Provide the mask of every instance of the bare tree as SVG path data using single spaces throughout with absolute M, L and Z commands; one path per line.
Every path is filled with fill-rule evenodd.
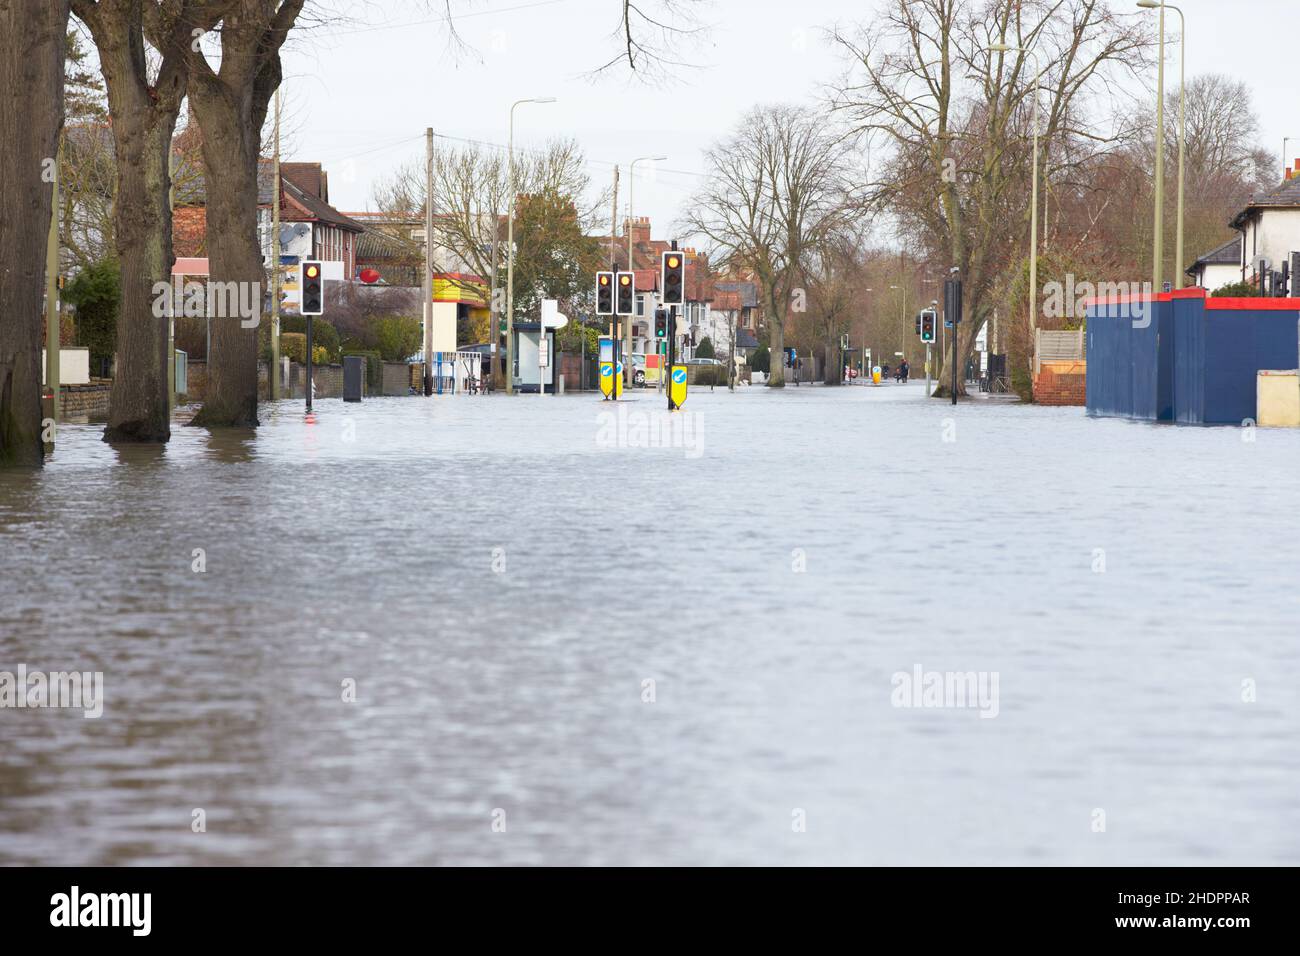
M 453 272 L 465 270 L 486 282 L 493 291 L 492 316 L 496 318 L 498 274 L 505 264 L 503 223 L 508 207 L 508 161 L 501 151 L 489 145 L 472 144 L 461 147 L 446 147 L 435 151 L 433 177 L 435 220 L 435 268 Z M 575 140 L 561 139 L 535 151 L 516 150 L 515 173 L 520 197 L 545 194 L 562 197 L 572 204 L 580 228 L 595 230 L 598 212 L 607 200 L 607 194 L 592 194 L 583 152 Z M 427 177 L 422 159 L 401 167 L 373 190 L 376 207 L 393 216 L 393 225 L 377 227 L 414 261 L 421 259 L 421 245 L 401 223 L 416 218 L 423 219 Z M 517 287 L 529 270 L 526 243 L 519 209 L 516 213 Z
M 261 288 L 264 275 L 263 255 L 258 240 L 258 160 L 261 150 L 261 135 L 271 98 L 282 80 L 281 50 L 306 0 L 207 0 L 202 9 L 214 20 L 219 13 L 221 65 L 215 70 L 197 43 L 190 50 L 190 102 L 203 135 L 203 154 L 206 183 L 206 229 L 210 275 L 215 282 L 233 282 Z M 208 359 L 209 385 L 204 405 L 193 421 L 194 426 L 256 426 L 258 330 L 239 320 L 227 318 L 212 323 L 213 354 Z
M 673 72 L 691 68 L 695 65 L 686 54 L 692 46 L 701 40 L 705 32 L 696 11 L 706 4 L 706 0 L 616 0 L 620 13 L 618 25 L 611 35 L 615 50 L 611 58 L 592 71 L 595 75 L 625 64 L 634 76 L 648 82 L 661 81 L 670 77 Z
M 66 35 L 69 12 L 68 0 L 0 0 L 0 465 L 39 466 L 43 463 L 40 354 L 42 301 L 45 276 L 45 240 L 49 230 L 53 199 L 52 171 L 62 124 Z
M 173 258 L 169 201 L 171 142 L 186 87 L 186 58 L 196 17 L 196 4 L 188 0 L 73 0 L 73 12 L 92 31 L 107 89 L 117 171 L 114 193 L 113 234 L 122 277 L 115 375 L 111 392 L 106 441 L 166 441 L 170 437 L 167 325 L 154 314 L 154 283 L 169 280 Z M 160 58 L 156 72 L 151 74 L 146 39 Z
M 843 383 L 844 372 L 840 348 L 841 336 L 847 333 L 854 310 L 860 303 L 858 290 L 866 286 L 860 243 L 856 235 L 845 233 L 829 237 L 809 257 L 803 273 L 803 281 L 808 291 L 808 311 L 803 315 L 807 320 L 809 345 L 815 344 L 824 354 L 824 385 L 839 385 Z
M 993 293 L 1003 273 L 1022 257 L 1029 221 L 1030 119 L 1033 97 L 1041 96 L 1040 138 L 1045 158 L 1062 135 L 1098 142 L 1108 137 L 1087 121 L 1086 97 L 1112 92 L 1111 80 L 1123 70 L 1135 71 L 1145 66 L 1149 26 L 1119 14 L 1104 0 L 891 0 L 887 9 L 870 24 L 854 30 L 836 30 L 833 36 L 851 65 L 831 96 L 833 106 L 866 133 L 884 137 L 893 150 L 881 179 L 872 184 L 875 203 L 895 216 L 903 233 L 920 241 L 930 259 L 960 268 L 964 286 L 964 321 L 957 331 L 958 367 L 964 366 L 979 329 L 995 305 Z M 1039 61 L 1023 52 L 989 52 L 990 44 L 1000 43 L 1036 51 Z M 1045 163 L 1047 181 L 1055 170 Z M 1044 68 L 1040 83 L 1035 62 Z
M 797 285 L 811 263 L 811 257 L 856 214 L 850 192 L 850 169 L 847 143 L 826 130 L 826 116 L 789 106 L 768 106 L 753 110 L 729 139 L 714 146 L 707 154 L 708 177 L 684 221 L 685 230 L 705 237 L 714 248 L 710 258 L 725 268 L 753 273 L 762 290 L 772 353 L 779 354 L 784 347 L 785 322 L 791 308 L 803 309 L 807 293 Z M 785 385 L 781 363 L 773 362 L 767 383 L 774 388 Z

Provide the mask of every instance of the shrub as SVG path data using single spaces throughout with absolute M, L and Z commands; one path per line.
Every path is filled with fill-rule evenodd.
M 1258 286 L 1248 282 L 1236 282 L 1224 285 L 1209 294 L 1214 297 L 1260 297 L 1260 292 Z
M 97 376 L 106 362 L 111 362 L 115 351 L 118 315 L 120 304 L 120 275 L 118 263 L 113 260 L 102 260 L 83 269 L 65 288 L 63 297 L 76 308 L 77 344 L 89 348 L 92 374 Z
M 767 373 L 770 371 L 770 354 L 767 346 L 760 344 L 756 350 L 748 357 L 747 364 L 752 371 Z
M 313 350 L 320 346 L 325 349 L 330 361 L 336 361 L 340 353 L 340 337 L 335 327 L 329 322 L 317 316 L 313 322 Z M 280 324 L 282 336 L 286 333 L 303 333 L 305 339 L 306 325 L 306 318 L 302 316 L 290 315 L 281 317 Z M 305 345 L 302 354 L 305 356 Z
M 715 358 L 715 350 L 710 338 L 705 335 L 700 341 L 695 350 L 695 357 L 700 358 Z
M 282 355 L 289 357 L 291 361 L 301 364 L 305 364 L 306 348 L 306 338 L 305 333 L 291 332 L 285 332 L 280 335 L 280 350 Z
M 421 348 L 421 324 L 419 320 L 404 316 L 383 316 L 373 320 L 373 331 L 376 345 L 375 350 L 385 361 L 396 362 L 404 362 Z

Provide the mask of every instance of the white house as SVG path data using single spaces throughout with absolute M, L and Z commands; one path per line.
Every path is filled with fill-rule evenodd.
M 1203 255 L 1184 270 L 1195 285 L 1212 291 L 1225 285 L 1242 281 L 1242 237 L 1239 235 Z
M 1300 160 L 1297 167 L 1277 189 L 1258 197 L 1252 197 L 1246 207 L 1232 220 L 1231 225 L 1242 234 L 1241 260 L 1238 275 L 1239 281 L 1253 281 L 1256 277 L 1256 263 L 1262 255 L 1269 260 L 1268 269 L 1280 271 L 1284 262 L 1295 264 L 1291 256 L 1300 253 Z

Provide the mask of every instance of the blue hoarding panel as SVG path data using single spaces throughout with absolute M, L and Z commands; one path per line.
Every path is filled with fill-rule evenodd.
M 1173 346 L 1171 350 L 1173 365 L 1173 420 L 1183 423 L 1199 423 L 1203 422 L 1204 396 L 1204 378 L 1201 371 L 1204 367 L 1204 354 L 1205 348 L 1203 299 L 1178 299 L 1173 301 Z
M 1123 305 L 1090 306 L 1088 325 L 1087 406 L 1090 414 L 1127 417 L 1143 420 L 1169 420 L 1190 424 L 1239 424 L 1256 416 L 1257 373 L 1261 370 L 1290 369 L 1300 366 L 1297 344 L 1300 304 L 1274 308 L 1252 307 L 1249 300 L 1211 302 L 1218 308 L 1209 308 L 1204 297 L 1189 296 L 1157 303 L 1149 325 Z

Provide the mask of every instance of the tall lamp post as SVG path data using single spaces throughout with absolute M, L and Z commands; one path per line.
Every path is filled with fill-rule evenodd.
M 513 330 L 513 267 L 515 255 L 513 239 L 513 223 L 516 193 L 515 170 L 513 156 L 513 129 L 515 108 L 524 103 L 546 104 L 556 102 L 554 97 L 520 99 L 511 105 L 509 117 L 508 163 L 508 200 L 507 285 L 506 332 L 507 341 L 506 364 L 506 394 L 513 394 L 513 387 L 515 352 Z M 541 346 L 541 333 L 539 333 L 539 350 Z
M 633 258 L 633 236 L 632 223 L 634 215 L 634 204 L 635 166 L 641 161 L 665 161 L 667 156 L 656 156 L 638 157 L 631 162 L 629 169 L 629 180 L 628 235 L 628 271 L 634 271 Z M 628 317 L 627 352 L 627 363 L 628 385 L 632 383 L 635 371 L 632 364 L 634 341 L 631 331 L 633 317 Z M 658 378 L 661 383 L 664 371 L 661 365 Z
M 1184 173 L 1185 159 L 1185 41 L 1186 33 L 1184 12 L 1177 6 L 1155 0 L 1137 0 L 1137 6 L 1149 9 L 1161 9 L 1161 75 L 1163 75 L 1163 8 L 1171 9 L 1178 13 L 1180 22 L 1179 130 L 1178 149 L 1177 210 L 1176 231 L 1175 276 L 1184 277 L 1183 268 Z M 1163 141 L 1163 127 L 1158 134 Z M 1182 286 L 1182 278 L 1178 278 L 1177 285 Z
M 864 378 L 869 380 L 870 376 L 870 370 L 867 360 L 867 349 L 866 330 L 864 327 L 864 337 L 862 343 L 862 353 L 860 359 L 861 373 Z M 870 287 L 863 289 L 864 293 L 874 294 L 874 289 Z
M 1033 57 L 1037 72 L 1034 80 L 1032 121 L 1033 127 L 1033 165 L 1031 177 L 1031 234 L 1029 292 L 1029 314 L 1031 337 L 1036 330 L 1037 290 L 1038 202 L 1039 136 L 1038 92 L 1043 71 L 1038 54 L 1032 49 L 1024 47 L 1014 47 L 1004 43 L 995 43 L 986 48 L 991 52 L 1003 53 L 1012 52 L 1027 54 Z M 954 325 L 954 335 L 957 330 Z
M 906 327 L 906 288 L 902 285 L 890 285 L 890 289 L 900 291 L 900 327 L 904 336 Z

